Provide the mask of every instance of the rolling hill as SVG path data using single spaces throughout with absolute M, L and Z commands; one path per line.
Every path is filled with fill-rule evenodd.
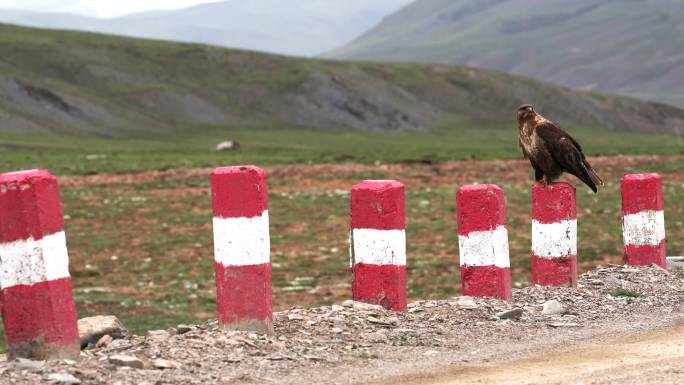
M 106 19 L 62 13 L 46 13 L 18 10 L 0 9 L 0 22 L 34 27 L 88 31 L 147 38 L 200 43 L 298 56 L 313 56 L 340 46 L 349 42 L 374 26 L 383 18 L 411 0 L 348 0 L 343 2 L 323 0 L 254 0 L 248 1 L 228 0 L 171 11 L 154 11 Z
M 447 63 L 500 70 L 574 88 L 614 93 L 684 105 L 684 16 L 684 0 L 579 0 L 570 2 L 562 0 L 419 0 L 384 19 L 382 23 L 353 42 L 324 56 L 342 59 Z
M 366 131 L 413 131 L 445 126 L 450 121 L 467 120 L 478 126 L 514 128 L 513 111 L 520 103 L 533 102 L 544 112 L 562 122 L 626 131 L 669 132 L 680 130 L 684 121 L 684 111 L 666 105 L 613 96 L 577 91 L 492 71 L 457 66 L 363 63 L 302 59 L 206 46 L 117 37 L 78 32 L 60 32 L 0 25 L 0 132 L 38 133 L 42 132 L 109 137 L 158 136 L 181 132 L 187 133 L 198 127 L 301 127 Z

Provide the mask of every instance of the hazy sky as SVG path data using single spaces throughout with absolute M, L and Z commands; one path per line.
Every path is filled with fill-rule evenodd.
M 126 14 L 150 10 L 170 9 L 181 8 L 198 4 L 214 2 L 217 0 L 0 0 L 0 8 L 12 8 L 39 11 L 48 12 L 59 12 L 76 13 L 84 15 L 102 17 L 113 17 Z
M 127 14 L 151 10 L 174 9 L 205 3 L 217 2 L 219 0 L 0 0 L 0 8 L 11 8 L 47 12 L 59 12 L 74 13 L 91 16 L 110 18 Z M 412 0 L 383 0 L 387 3 L 395 2 L 399 7 L 408 3 Z M 332 2 L 338 2 L 346 0 L 328 0 Z M 367 0 L 370 2 L 376 0 Z

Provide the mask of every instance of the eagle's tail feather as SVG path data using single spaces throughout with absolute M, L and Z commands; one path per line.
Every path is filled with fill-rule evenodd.
M 597 185 L 598 186 L 603 186 L 604 184 L 603 180 L 599 177 L 599 176 L 587 161 L 586 160 L 582 163 L 584 163 L 586 169 L 589 176 L 593 183 Z
M 597 193 L 598 190 L 597 186 L 603 186 L 604 184 L 603 180 L 602 180 L 589 164 L 585 161 L 582 168 L 581 176 L 578 176 L 584 183 L 591 188 L 594 193 Z

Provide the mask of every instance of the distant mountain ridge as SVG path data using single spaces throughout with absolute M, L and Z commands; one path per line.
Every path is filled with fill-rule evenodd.
M 394 11 L 411 0 L 346 0 L 342 2 L 322 0 L 252 0 L 229 0 L 204 4 L 178 10 L 146 12 L 109 19 L 102 19 L 63 13 L 44 13 L 27 11 L 0 9 L 0 22 L 42 28 L 79 30 L 128 36 L 208 44 L 220 46 L 299 56 L 313 56 L 340 46 L 354 39 L 375 25 L 386 15 Z
M 200 45 L 127 38 L 88 33 L 31 29 L 0 24 L 0 133 L 48 133 L 111 137 L 161 136 L 207 128 L 303 127 L 307 128 L 385 132 L 428 130 L 435 127 L 452 127 L 451 122 L 461 122 L 452 129 L 469 126 L 516 130 L 514 110 L 525 101 L 533 103 L 545 114 L 563 124 L 621 131 L 661 132 L 684 131 L 684 111 L 670 106 L 627 98 L 577 91 L 493 71 L 458 66 L 343 62 L 296 58 Z
M 418 0 L 384 19 L 382 23 L 348 45 L 330 52 L 323 56 L 341 59 L 446 63 L 494 69 L 580 89 L 608 92 L 684 105 L 684 0 Z

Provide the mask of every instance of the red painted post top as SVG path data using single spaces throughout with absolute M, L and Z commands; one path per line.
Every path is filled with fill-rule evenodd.
M 38 240 L 47 235 L 53 234 L 63 230 L 63 221 L 57 179 L 46 170 L 30 170 L 0 174 L 0 242 L 10 242 L 18 240 L 25 240 L 31 238 Z
M 392 180 L 367 180 L 353 186 L 351 194 L 351 227 L 357 229 L 400 230 L 405 229 L 404 196 L 404 185 L 398 181 Z
M 662 186 L 662 178 L 657 174 L 630 174 L 625 176 L 621 179 L 622 207 L 624 214 L 633 214 L 648 210 L 657 211 L 663 210 L 664 206 L 664 202 Z
M 548 186 L 544 186 L 541 184 L 535 184 L 532 188 L 532 218 L 541 223 L 548 224 L 560 222 L 566 220 L 577 219 L 576 202 L 576 190 L 572 185 L 562 182 L 560 183 L 554 183 Z
M 495 229 L 499 226 L 506 226 L 506 218 L 505 197 L 502 189 L 496 185 L 492 184 L 483 184 L 481 185 L 467 185 L 460 188 L 457 193 L 458 229 L 460 235 L 466 235 L 476 231 L 487 231 Z
M 213 216 L 221 218 L 249 218 L 261 216 L 264 211 L 268 209 L 268 192 L 265 171 L 255 166 L 217 167 L 211 174 Z

